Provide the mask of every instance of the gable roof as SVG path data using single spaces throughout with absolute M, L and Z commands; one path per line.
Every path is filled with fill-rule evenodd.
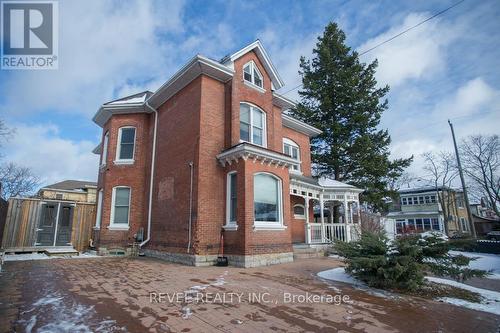
M 43 187 L 42 189 L 46 189 L 65 190 L 75 190 L 89 188 L 93 188 L 97 187 L 97 183 L 95 182 L 88 181 L 72 180 L 66 180 L 60 182 Z
M 277 90 L 284 86 L 284 82 L 279 75 L 269 56 L 263 46 L 261 42 L 257 38 L 257 40 L 234 53 L 226 56 L 220 62 L 226 66 L 233 67 L 234 61 L 251 51 L 255 52 L 265 68 L 271 79 L 273 88 Z

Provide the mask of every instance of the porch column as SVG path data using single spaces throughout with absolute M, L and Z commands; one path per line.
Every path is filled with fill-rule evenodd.
M 358 222 L 361 226 L 361 217 L 360 210 L 361 210 L 360 206 L 359 199 L 356 201 L 357 213 L 358 218 Z
M 309 244 L 311 243 L 311 228 L 309 220 L 309 200 L 306 196 L 304 199 L 305 201 L 304 205 L 305 209 L 305 218 L 306 218 L 305 222 L 305 226 L 306 230 L 305 229 L 306 237 L 306 243 Z
M 343 201 L 344 209 L 344 221 L 345 219 L 344 225 L 346 232 L 346 242 L 350 242 L 351 238 L 351 229 L 349 224 L 348 223 L 348 209 L 349 209 L 346 195 L 344 193 L 344 203 Z
M 324 211 L 323 213 L 324 206 L 323 195 L 324 194 L 320 193 L 320 210 L 321 228 L 321 232 L 322 242 L 325 242 L 325 233 L 324 216 Z
M 354 221 L 353 218 L 353 206 L 354 202 L 350 202 L 349 204 L 348 202 L 349 208 L 349 214 L 350 218 L 350 222 L 352 225 Z

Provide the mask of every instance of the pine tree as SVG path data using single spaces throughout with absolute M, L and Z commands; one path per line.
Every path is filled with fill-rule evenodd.
M 312 140 L 312 156 L 315 171 L 318 176 L 326 176 L 341 181 L 345 181 L 366 190 L 361 198 L 378 210 L 385 207 L 382 199 L 393 194 L 389 189 L 388 183 L 401 175 L 403 171 L 411 162 L 413 158 L 389 160 L 389 147 L 391 140 L 387 130 L 377 129 L 382 113 L 389 107 L 386 99 L 382 100 L 389 90 L 388 86 L 378 87 L 374 76 L 377 66 L 377 60 L 367 65 L 360 62 L 357 52 L 351 50 L 345 43 L 345 34 L 334 22 L 325 27 L 324 35 L 319 38 L 310 61 L 301 56 L 299 72 L 302 76 L 303 87 L 299 92 L 302 101 L 292 113 L 295 117 L 304 120 L 322 130 L 322 134 Z

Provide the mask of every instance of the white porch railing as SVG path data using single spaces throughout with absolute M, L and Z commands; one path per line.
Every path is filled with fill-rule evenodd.
M 319 223 L 310 223 L 310 237 L 311 243 L 322 243 L 338 241 L 343 241 L 348 242 L 355 239 L 357 234 L 357 230 L 353 230 L 356 226 L 352 224 L 336 223 L 327 223 L 323 224 Z M 322 234 L 322 226 L 325 228 Z M 322 236 L 322 235 L 324 235 L 324 240 Z

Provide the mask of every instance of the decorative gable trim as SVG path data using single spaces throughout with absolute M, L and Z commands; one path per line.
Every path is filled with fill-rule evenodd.
M 259 162 L 262 164 L 273 165 L 277 167 L 287 168 L 293 165 L 298 165 L 297 161 L 283 154 L 278 153 L 247 143 L 241 143 L 217 155 L 217 158 L 223 167 L 227 165 L 231 165 L 233 162 L 238 163 L 239 159 L 247 160 L 251 160 L 255 163 Z
M 238 51 L 226 57 L 221 60 L 222 64 L 234 69 L 234 61 L 244 55 L 253 50 L 257 55 L 271 79 L 272 85 L 275 90 L 279 89 L 284 86 L 284 82 L 279 75 L 275 67 L 271 61 L 269 56 L 259 39 L 252 43 Z

